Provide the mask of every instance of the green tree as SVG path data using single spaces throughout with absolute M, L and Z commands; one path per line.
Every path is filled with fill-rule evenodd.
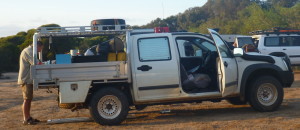
M 276 5 L 289 8 L 294 6 L 296 4 L 300 2 L 299 0 L 268 0 L 268 3 L 269 1 L 272 5 Z
M 299 3 L 294 6 L 291 8 L 287 8 L 280 6 L 273 6 L 269 8 L 265 8 L 261 6 L 261 5 L 254 2 L 255 3 L 253 3 L 242 10 L 237 12 L 237 14 L 236 18 L 229 19 L 225 19 L 221 16 L 216 16 L 209 19 L 199 26 L 200 27 L 190 29 L 190 31 L 198 32 L 207 33 L 207 28 L 220 28 L 221 30 L 221 34 L 249 34 L 249 32 L 257 30 L 264 30 L 269 29 L 275 27 L 280 27 L 299 28 L 300 7 Z
M 3 72 L 16 71 L 18 70 L 20 49 L 17 47 L 22 44 L 25 40 L 26 33 L 24 32 L 20 32 L 16 35 L 0 38 L 0 63 L 3 63 L 1 64 L 0 65 L 0 73 Z
M 282 17 L 282 20 L 287 23 L 287 27 L 292 28 L 300 29 L 300 3 L 297 3 L 296 5 L 290 8 L 281 7 L 277 7 L 276 9 Z
M 20 51 L 18 47 L 11 43 L 1 43 L 0 46 L 0 73 L 5 72 L 13 71 L 17 71 L 18 70 L 19 60 Z
M 25 41 L 20 45 L 17 47 L 21 48 L 19 49 L 22 50 L 28 46 L 32 44 L 33 40 L 33 36 L 36 31 L 36 29 L 31 29 L 29 30 L 28 30 L 25 37 Z
M 286 27 L 287 25 L 280 15 L 276 12 L 274 8 L 270 9 L 264 9 L 259 6 L 260 5 L 253 4 L 252 5 L 248 7 L 239 14 L 240 17 L 243 22 L 243 28 L 240 33 L 246 34 L 248 32 L 255 30 L 264 30 L 269 29 L 275 27 Z

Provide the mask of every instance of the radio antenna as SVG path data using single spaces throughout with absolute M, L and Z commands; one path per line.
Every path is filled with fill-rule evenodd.
M 162 8 L 163 14 L 162 21 L 164 18 L 164 1 L 162 1 Z

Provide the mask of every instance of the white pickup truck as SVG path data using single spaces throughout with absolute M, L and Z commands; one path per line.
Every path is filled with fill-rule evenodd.
M 142 30 L 124 30 L 120 29 L 112 30 L 91 30 L 90 27 L 72 27 L 60 27 L 58 28 L 41 28 L 41 31 L 35 34 L 33 39 L 34 43 L 34 58 L 37 58 L 36 43 L 39 38 L 72 37 L 79 37 L 105 35 L 125 35 L 124 48 L 127 57 L 125 61 L 107 61 L 64 64 L 56 64 L 32 65 L 31 72 L 35 88 L 57 88 L 59 95 L 59 104 L 72 105 L 71 109 L 88 108 L 95 122 L 104 125 L 114 125 L 119 124 L 126 119 L 130 107 L 134 106 L 138 109 L 150 105 L 208 101 L 220 101 L 225 99 L 234 104 L 244 104 L 249 103 L 255 110 L 262 111 L 273 111 L 279 108 L 283 99 L 283 87 L 290 87 L 294 80 L 294 76 L 287 57 L 279 57 L 267 55 L 263 55 L 258 53 L 245 54 L 241 48 L 235 48 L 232 52 L 221 38 L 218 33 L 210 29 L 211 37 L 196 33 L 180 32 L 171 32 L 155 33 L 154 29 Z

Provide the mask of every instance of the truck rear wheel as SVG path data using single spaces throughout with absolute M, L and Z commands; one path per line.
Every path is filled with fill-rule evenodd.
M 271 111 L 277 110 L 281 104 L 283 100 L 283 88 L 280 82 L 275 78 L 271 76 L 264 76 L 257 78 L 253 83 L 250 89 L 250 93 L 248 95 L 249 102 L 250 104 L 254 109 L 262 112 Z
M 95 93 L 94 94 L 91 100 L 89 108 L 90 112 L 95 122 L 102 125 L 117 125 L 121 123 L 127 116 L 129 109 L 128 99 L 127 98 L 123 92 L 115 88 L 105 88 L 100 90 Z

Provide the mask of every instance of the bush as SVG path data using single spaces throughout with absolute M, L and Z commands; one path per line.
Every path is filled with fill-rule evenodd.
M 17 71 L 19 66 L 19 59 L 20 51 L 18 47 L 10 43 L 1 43 L 0 46 L 0 73 L 6 72 Z

